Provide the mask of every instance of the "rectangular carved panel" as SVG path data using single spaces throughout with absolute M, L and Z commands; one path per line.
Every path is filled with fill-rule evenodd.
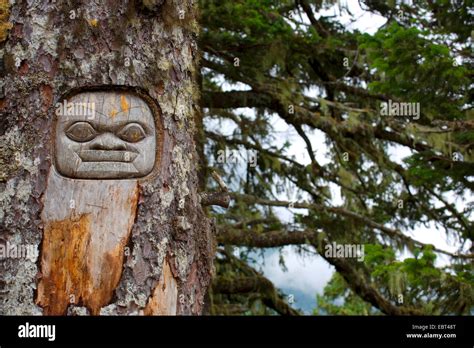
M 122 91 L 93 91 L 78 93 L 56 105 L 57 121 L 55 131 L 55 166 L 59 173 L 65 177 L 85 179 L 116 179 L 139 178 L 146 176 L 153 170 L 156 161 L 157 135 L 155 124 L 155 118 L 152 111 L 145 100 L 136 95 Z

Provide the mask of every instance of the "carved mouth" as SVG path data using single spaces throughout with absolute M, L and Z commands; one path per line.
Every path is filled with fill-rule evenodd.
M 124 162 L 126 163 L 133 162 L 136 157 L 139 156 L 137 152 L 128 151 L 106 150 L 83 150 L 78 152 L 79 156 L 83 162 Z

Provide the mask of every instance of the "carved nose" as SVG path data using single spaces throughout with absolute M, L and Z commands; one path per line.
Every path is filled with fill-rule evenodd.
M 95 150 L 127 150 L 126 146 L 122 140 L 111 133 L 103 133 L 98 136 L 92 141 L 90 145 L 90 149 Z

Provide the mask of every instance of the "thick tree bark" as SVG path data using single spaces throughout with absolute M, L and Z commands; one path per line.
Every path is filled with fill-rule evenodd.
M 197 99 L 196 71 L 198 58 L 196 8 L 192 0 L 107 1 L 18 1 L 9 8 L 11 29 L 0 47 L 0 121 L 0 244 L 14 246 L 32 245 L 41 254 L 32 258 L 8 257 L 0 260 L 0 314 L 98 314 L 105 315 L 128 314 L 198 314 L 202 312 L 204 296 L 210 283 L 214 253 L 214 235 L 212 225 L 202 210 L 198 184 L 199 160 L 195 144 Z M 54 153 L 55 105 L 72 94 L 89 91 L 114 92 L 122 95 L 122 105 L 128 106 L 126 95 L 138 95 L 155 108 L 154 116 L 161 129 L 157 134 L 157 164 L 153 175 L 135 179 L 103 179 L 81 180 L 63 177 L 55 171 Z M 67 206 L 69 190 L 74 190 L 75 204 L 70 213 Z

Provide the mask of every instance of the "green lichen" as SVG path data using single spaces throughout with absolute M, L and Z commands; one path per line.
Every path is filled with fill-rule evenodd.
M 9 14 L 9 4 L 8 0 L 0 0 L 0 42 L 1 42 L 5 41 L 8 35 L 8 31 L 13 27 L 12 23 L 8 22 Z
M 0 137 L 0 182 L 5 182 L 17 172 L 20 170 L 25 170 L 33 175 L 37 174 L 38 168 L 40 161 L 38 157 L 34 158 L 31 154 L 32 141 L 29 137 L 25 136 L 16 125 Z

